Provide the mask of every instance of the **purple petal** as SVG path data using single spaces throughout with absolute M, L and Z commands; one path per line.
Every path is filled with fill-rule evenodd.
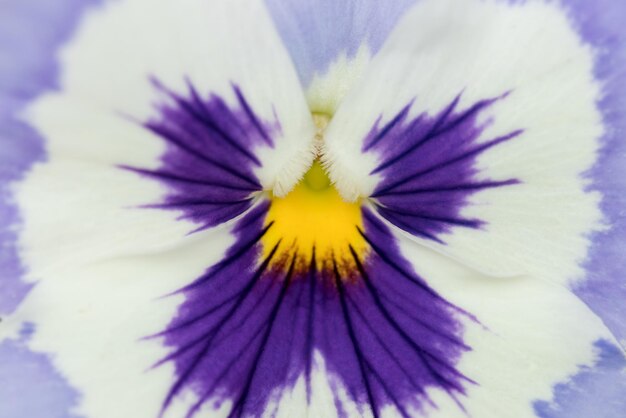
M 312 1 L 300 0 L 265 0 L 279 32 L 288 49 L 304 85 L 308 85 L 315 74 L 323 75 L 331 63 L 344 53 L 350 58 L 354 57 L 360 47 L 367 46 L 373 55 L 379 50 L 389 33 L 406 10 L 414 4 L 416 0 L 402 0 L 390 2 L 382 2 L 374 0 L 360 1 L 351 0 L 347 1 L 319 0 Z

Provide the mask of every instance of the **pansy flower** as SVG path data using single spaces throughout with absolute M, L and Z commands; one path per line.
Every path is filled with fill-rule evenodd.
M 620 1 L 536 0 L 426 0 L 378 1 L 226 0 L 6 1 L 0 5 L 0 143 L 2 215 L 0 271 L 0 418 L 377 417 L 503 418 L 623 417 L 626 409 L 625 315 L 623 169 L 625 151 L 626 9 Z

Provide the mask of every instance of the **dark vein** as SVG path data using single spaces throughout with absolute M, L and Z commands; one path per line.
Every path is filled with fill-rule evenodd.
M 357 226 L 357 229 L 359 233 L 384 262 L 398 272 L 412 283 L 416 285 L 422 290 L 426 292 L 442 302 L 446 302 L 444 298 L 443 298 L 425 283 L 418 279 L 414 277 L 399 266 L 390 258 L 388 254 L 372 241 L 369 237 L 361 228 Z
M 435 216 L 418 212 L 413 212 L 395 208 L 388 206 L 376 205 L 379 211 L 383 213 L 394 213 L 403 216 L 405 216 L 443 223 L 474 228 L 479 227 L 482 223 L 482 221 L 478 220 L 454 218 L 450 217 Z
M 176 357 L 198 344 L 205 339 L 205 343 L 199 352 L 194 357 L 189 367 L 184 371 L 170 390 L 165 400 L 163 408 L 166 409 L 169 405 L 174 397 L 180 390 L 204 357 L 210 348 L 214 339 L 224 327 L 231 319 L 237 310 L 245 300 L 254 286 L 265 271 L 271 259 L 275 253 L 280 244 L 280 240 L 273 248 L 272 253 L 267 257 L 246 286 L 242 291 L 240 296 L 225 315 L 218 322 L 218 323 L 209 330 L 201 335 L 201 337 L 182 347 L 167 357 L 170 359 Z
M 243 95 L 239 87 L 233 84 L 232 86 L 235 93 L 240 104 L 248 117 L 253 124 L 264 140 L 268 145 L 273 146 L 273 143 L 271 139 L 251 108 L 247 101 Z
M 238 417 L 241 417 L 245 411 L 245 406 L 256 372 L 258 368 L 258 364 L 264 352 L 277 316 L 288 288 L 291 282 L 293 275 L 296 258 L 296 254 L 294 254 L 285 279 L 284 279 L 282 288 L 277 300 L 266 322 L 267 323 L 266 330 L 256 356 L 253 362 L 245 385 L 240 395 L 237 400 L 233 402 L 233 408 L 227 418 L 233 418 L 236 413 Z
M 430 167 L 404 177 L 374 193 L 371 197 L 377 197 L 386 195 L 390 191 L 394 189 L 418 178 L 467 159 L 476 155 L 494 146 L 511 139 L 521 134 L 524 130 L 517 130 L 505 135 L 494 139 L 473 148 L 455 157 L 436 164 Z
M 421 147 L 444 132 L 446 130 L 438 131 L 441 125 L 443 124 L 459 102 L 461 96 L 460 93 L 438 118 L 428 131 L 419 141 L 383 163 L 376 167 L 370 174 L 375 174 L 387 168 L 408 156 Z
M 402 229 L 416 235 L 432 240 L 441 244 L 446 244 L 443 240 L 439 238 L 435 235 L 420 229 L 418 229 L 411 225 L 406 222 L 397 216 L 391 213 L 387 213 L 382 215 L 391 222 Z
M 313 347 L 315 311 L 315 293 L 317 281 L 316 249 L 313 245 L 311 262 L 309 272 L 309 299 L 308 304 L 309 308 L 308 315 L 308 324 L 305 348 L 305 372 L 307 396 L 307 403 L 310 404 L 312 392 L 311 387 L 311 379 Z
M 143 169 L 124 165 L 120 165 L 117 167 L 140 174 L 156 178 L 165 180 L 191 184 L 195 184 L 201 186 L 206 186 L 234 190 L 244 192 L 252 192 L 256 190 L 255 188 L 233 185 L 226 183 L 202 179 L 198 179 L 179 175 L 161 170 L 155 170 Z
M 223 335 L 222 340 L 226 340 L 231 336 L 239 332 L 244 325 L 246 325 L 247 321 L 262 303 L 270 292 L 273 286 L 273 280 L 267 280 L 267 286 L 263 290 L 261 294 L 257 297 L 255 302 L 251 308 L 247 312 L 240 315 L 241 317 L 237 324 L 232 326 L 228 332 Z M 220 344 L 218 342 L 216 346 Z
M 213 393 L 215 391 L 222 380 L 231 370 L 236 362 L 240 362 L 244 353 L 252 347 L 252 343 L 258 338 L 267 324 L 262 323 L 245 343 L 241 344 L 241 348 L 234 354 L 229 362 L 225 364 L 220 373 L 216 378 L 212 386 L 204 392 L 204 393 L 188 412 L 185 418 L 191 418 L 197 413 L 200 408 Z
M 485 189 L 518 184 L 521 182 L 516 179 L 508 179 L 510 180 L 498 181 L 490 181 L 474 183 L 462 183 L 454 185 L 417 188 L 406 190 L 390 192 L 391 193 L 385 193 L 385 197 L 417 194 L 439 193 L 454 192 L 459 192 Z M 372 195 L 371 197 L 376 197 L 376 195 Z
M 374 147 L 377 143 L 387 135 L 399 122 L 405 118 L 407 114 L 413 103 L 412 101 L 404 107 L 391 121 L 387 123 L 384 127 L 367 146 L 364 147 L 363 151 L 367 151 Z
M 146 128 L 182 150 L 193 156 L 214 166 L 229 174 L 246 182 L 254 186 L 255 190 L 260 190 L 262 187 L 257 181 L 236 170 L 209 157 L 202 152 L 188 145 L 180 138 L 176 134 L 165 128 L 152 123 L 148 123 L 144 125 Z
M 225 206 L 243 204 L 252 202 L 252 197 L 247 199 L 239 200 L 227 200 L 223 201 L 215 200 L 202 199 L 186 200 L 172 200 L 174 201 L 158 204 L 152 204 L 146 205 L 143 207 L 152 208 L 159 208 L 163 209 L 168 208 L 177 208 L 191 206 Z
M 380 336 L 378 332 L 374 329 L 367 317 L 362 311 L 356 302 L 353 301 L 349 296 L 348 299 L 351 304 L 364 324 L 385 352 L 393 361 L 397 367 L 418 392 L 427 397 L 425 390 L 422 385 L 416 382 L 408 372 L 407 369 Z
M 366 369 L 368 369 L 373 376 L 379 383 L 387 395 L 396 406 L 397 410 L 399 411 L 403 418 L 411 418 L 402 404 L 395 396 L 392 391 L 382 378 L 372 363 L 366 357 L 364 358 Z
M 395 319 L 389 312 L 382 302 L 368 275 L 364 269 L 359 258 L 350 244 L 350 251 L 367 288 L 376 306 L 383 315 L 383 316 L 396 332 L 401 336 L 403 340 L 413 348 L 430 374 L 437 380 L 444 383 L 440 385 L 445 388 L 447 392 L 450 392 L 449 386 L 458 391 L 462 392 L 464 388 L 457 383 L 451 381 L 434 368 L 430 362 L 429 359 L 435 362 L 456 376 L 465 380 L 471 383 L 476 383 L 461 373 L 455 368 L 439 357 L 423 347 L 419 344 L 399 326 Z
M 199 123 L 210 131 L 215 133 L 236 150 L 251 161 L 257 166 L 261 166 L 260 161 L 251 153 L 243 147 L 217 124 L 213 119 L 210 112 L 206 109 L 195 88 L 188 82 L 194 102 L 200 109 L 199 111 L 193 107 L 190 103 L 173 92 L 169 91 L 168 94 L 180 107 L 183 110 Z
M 360 373 L 363 379 L 365 386 L 369 404 L 371 408 L 374 418 L 378 418 L 379 416 L 377 403 L 374 397 L 368 375 L 365 370 L 364 358 L 357 338 L 354 330 L 352 321 L 346 301 L 346 296 L 341 277 L 340 276 L 334 256 L 333 257 L 333 270 L 335 278 L 335 283 L 338 290 L 342 313 L 348 332 L 350 340 L 356 356 L 359 367 Z
M 382 292 L 379 288 L 378 291 L 382 298 L 386 300 L 397 309 L 403 315 L 412 320 L 416 322 L 421 326 L 432 333 L 446 340 L 450 343 L 458 346 L 465 350 L 471 350 L 471 348 L 461 341 L 456 337 L 445 332 L 435 328 L 427 322 L 421 319 L 409 312 L 405 308 L 400 305 L 392 298 Z
M 190 284 L 177 291 L 176 293 L 187 291 L 200 285 L 210 280 L 218 273 L 242 256 L 256 245 L 273 225 L 275 221 L 272 221 L 258 234 L 248 241 L 239 249 L 233 254 L 227 257 L 213 268 L 206 274 L 202 276 Z

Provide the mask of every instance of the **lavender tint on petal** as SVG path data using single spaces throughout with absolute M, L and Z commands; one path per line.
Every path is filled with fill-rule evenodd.
M 162 158 L 162 168 L 154 170 L 131 167 L 124 168 L 160 181 L 168 185 L 170 192 L 163 203 L 148 205 L 153 208 L 180 210 L 183 214 L 181 218 L 189 219 L 202 225 L 197 229 L 202 229 L 217 225 L 241 214 L 251 207 L 253 200 L 252 193 L 262 190 L 253 168 L 261 165 L 251 150 L 258 145 L 272 146 L 271 134 L 280 128 L 277 121 L 272 124 L 261 122 L 252 111 L 238 86 L 233 85 L 233 90 L 238 101 L 238 109 L 231 109 L 224 100 L 217 96 L 202 97 L 190 83 L 186 97 L 176 94 L 155 81 L 155 85 L 166 95 L 169 103 L 158 106 L 159 116 L 143 125 L 167 143 L 167 151 Z
M 26 342 L 33 330 L 27 323 L 19 340 L 6 340 L 0 343 L 0 416 L 10 418 L 31 418 L 35 417 L 58 418 L 77 418 L 70 410 L 78 403 L 78 394 L 68 387 L 63 377 L 54 369 L 48 356 L 44 354 L 30 351 L 27 346 Z
M 298 0 L 265 0 L 270 13 L 293 61 L 303 84 L 307 86 L 315 74 L 323 75 L 340 54 L 345 53 L 349 58 L 354 57 L 360 47 L 366 44 L 373 55 L 380 49 L 384 41 L 404 12 L 414 4 L 417 0 L 396 0 L 392 2 L 382 2 L 377 0 L 355 1 L 316 0 L 312 1 Z
M 0 307 L 0 314 L 9 314 L 16 308 L 32 286 L 19 280 L 24 272 L 15 247 L 16 229 L 20 222 L 20 217 L 12 197 L 12 183 L 21 180 L 34 163 L 45 159 L 43 141 L 37 132 L 16 117 L 30 101 L 42 92 L 56 87 L 58 69 L 55 55 L 58 48 L 70 35 L 79 17 L 87 6 L 96 5 L 98 1 L 74 0 L 61 7 L 56 3 L 34 0 L 0 2 L 0 213 Z
M 595 343 L 595 347 L 598 353 L 598 359 L 594 367 L 581 367 L 579 372 L 566 381 L 555 386 L 553 399 L 549 401 L 535 401 L 534 406 L 536 414 L 542 418 L 623 418 L 626 410 L 626 359 L 620 348 L 605 340 L 600 340 Z
M 408 104 L 393 118 L 382 127 L 378 120 L 365 140 L 363 152 L 377 152 L 381 157 L 381 163 L 370 173 L 384 176 L 372 195 L 376 200 L 377 211 L 388 220 L 400 228 L 417 236 L 443 242 L 438 235 L 448 231 L 454 226 L 477 228 L 483 224 L 481 220 L 461 217 L 460 212 L 470 194 L 485 189 L 517 184 L 519 180 L 513 179 L 482 181 L 473 180 L 477 172 L 474 167 L 475 159 L 482 153 L 497 145 L 519 136 L 523 131 L 518 129 L 503 136 L 477 142 L 487 124 L 478 125 L 478 116 L 495 102 L 506 98 L 506 94 L 499 97 L 480 101 L 467 109 L 457 110 L 460 94 L 436 116 L 422 114 L 411 120 L 408 116 L 412 103 Z
M 96 0 L 71 0 L 60 3 L 38 0 L 0 1 L 0 220 L 0 315 L 11 314 L 30 290 L 31 285 L 24 283 L 21 278 L 27 267 L 20 262 L 15 244 L 21 219 L 12 197 L 14 183 L 22 180 L 35 162 L 45 161 L 44 141 L 36 131 L 17 117 L 29 102 L 45 91 L 57 88 L 58 71 L 57 54 L 58 49 L 72 33 L 80 17 L 87 8 L 100 3 Z M 0 415 L 13 418 L 28 418 L 42 416 L 53 418 L 69 418 L 75 416 L 69 411 L 77 404 L 77 393 L 54 368 L 49 358 L 44 354 L 31 352 L 26 345 L 25 338 L 19 341 L 7 340 L 0 344 Z
M 602 112 L 606 131 L 602 141 L 602 148 L 595 166 L 589 174 L 593 182 L 592 188 L 601 192 L 603 197 L 601 207 L 611 229 L 594 235 L 587 268 L 588 279 L 577 287 L 575 291 L 605 323 L 622 343 L 626 345 L 626 305 L 624 301 L 626 297 L 626 260 L 624 256 L 626 231 L 626 214 L 624 210 L 626 206 L 626 122 L 626 29 L 623 22 L 626 17 L 626 3 L 621 1 L 601 0 L 590 2 L 582 0 L 562 0 L 563 7 L 568 11 L 571 19 L 585 41 L 594 47 L 596 53 L 594 70 L 595 76 L 603 84 L 603 95 L 598 105 Z
M 262 203 L 240 220 L 235 230 L 237 241 L 221 262 L 211 268 L 185 290 L 186 299 L 170 326 L 161 334 L 172 351 L 163 361 L 174 361 L 178 378 L 164 404 L 165 409 L 174 397 L 184 389 L 193 388 L 200 397 L 187 416 L 193 416 L 205 402 L 213 402 L 216 408 L 224 399 L 232 399 L 234 403 L 230 416 L 260 416 L 276 391 L 293 387 L 299 376 L 304 375 L 308 386 L 313 360 L 313 350 L 319 350 L 324 357 L 328 371 L 345 386 L 350 397 L 363 408 L 372 408 L 376 417 L 385 405 L 394 404 L 403 415 L 408 417 L 407 408 L 420 408 L 424 402 L 432 403 L 424 391 L 430 387 L 440 388 L 454 398 L 465 393 L 464 386 L 472 382 L 454 367 L 460 355 L 469 348 L 462 342 L 460 325 L 454 315 L 462 313 L 439 296 L 414 272 L 408 262 L 401 257 L 390 233 L 368 210 L 364 208 L 365 230 L 361 232 L 372 245 L 369 255 L 362 259 L 353 251 L 359 269 L 357 282 L 340 277 L 338 268 L 317 272 L 315 260 L 296 266 L 294 253 L 277 265 L 269 263 L 289 244 L 280 241 L 266 259 L 260 260 L 264 218 L 270 203 Z

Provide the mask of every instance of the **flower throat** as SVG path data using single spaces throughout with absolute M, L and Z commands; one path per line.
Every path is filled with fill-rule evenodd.
M 334 263 L 343 277 L 348 278 L 356 272 L 356 268 L 350 247 L 361 257 L 367 248 L 366 242 L 358 230 L 363 230 L 363 225 L 360 202 L 349 203 L 342 199 L 328 177 L 321 164 L 316 160 L 300 182 L 289 194 L 281 198 L 273 196 L 266 219 L 266 226 L 272 224 L 262 239 L 264 257 L 268 256 L 279 241 L 280 243 L 277 253 L 272 259 L 274 264 L 287 265 L 287 259 L 295 257 L 296 267 L 300 270 L 308 269 L 314 256 L 317 270 L 332 272 Z

